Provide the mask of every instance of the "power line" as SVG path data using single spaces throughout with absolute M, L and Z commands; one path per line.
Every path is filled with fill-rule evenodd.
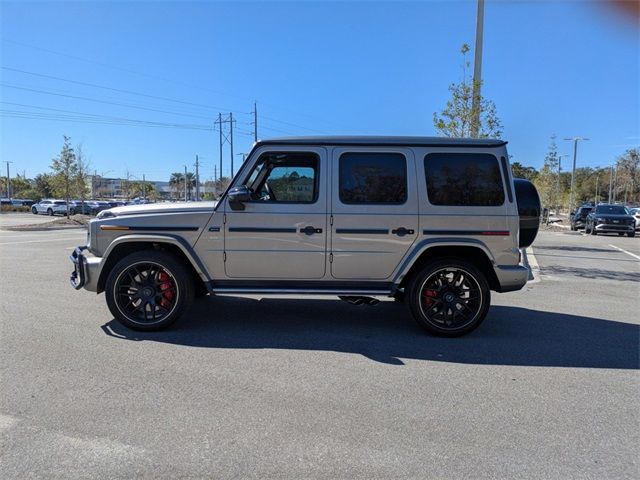
M 172 128 L 208 131 L 212 131 L 211 127 L 204 125 L 197 125 L 169 123 L 139 120 L 119 117 L 109 117 L 93 116 L 89 114 L 69 115 L 53 114 L 15 110 L 0 109 L 0 115 L 4 117 L 42 120 L 65 121 L 79 123 L 112 125 Z
M 6 88 L 10 88 L 25 91 L 49 95 L 75 99 L 123 107 L 168 114 L 173 115 L 182 116 L 205 119 L 210 119 L 210 117 L 199 115 L 194 115 L 157 109 L 134 105 L 115 102 L 88 97 L 59 93 L 43 90 L 24 87 L 8 84 L 3 82 L 1 85 Z
M 100 89 L 144 97 L 153 99 L 167 101 L 192 106 L 217 110 L 231 110 L 228 108 L 190 102 L 166 97 L 147 94 L 129 90 L 116 88 L 107 86 L 63 78 L 61 77 L 50 75 L 27 71 L 10 67 L 2 66 L 1 68 L 5 70 L 26 74 L 34 76 L 56 80 Z
M 73 55 L 12 40 L 3 37 L 3 42 L 42 51 L 48 53 L 74 59 L 92 64 L 154 79 L 169 83 L 172 83 L 213 93 L 239 99 L 245 101 L 250 100 L 246 97 L 240 96 L 199 86 L 146 73 L 127 68 L 117 66 Z M 260 101 L 262 105 L 266 105 L 282 111 L 287 111 L 313 120 L 322 122 L 326 125 L 336 126 L 334 121 L 330 122 L 308 114 L 306 113 L 269 103 Z M 231 109 L 219 109 L 229 111 Z

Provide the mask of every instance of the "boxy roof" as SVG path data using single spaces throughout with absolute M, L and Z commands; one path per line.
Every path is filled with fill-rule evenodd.
M 498 139 L 482 139 L 439 137 L 407 136 L 303 136 L 299 137 L 283 137 L 257 141 L 255 147 L 266 145 L 300 145 L 311 146 L 315 145 L 330 146 L 454 146 L 477 147 L 497 147 L 506 145 L 506 141 Z

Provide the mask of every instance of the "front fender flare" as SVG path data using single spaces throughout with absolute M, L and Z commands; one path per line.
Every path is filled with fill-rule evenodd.
M 104 274 L 103 269 L 109 260 L 110 256 L 115 249 L 124 244 L 129 243 L 169 244 L 178 248 L 185 256 L 201 279 L 207 284 L 212 280 L 205 266 L 198 257 L 189 243 L 179 236 L 162 234 L 135 234 L 131 235 L 124 235 L 117 238 L 110 243 L 104 253 L 100 264 L 98 285 L 102 285 L 104 280 L 103 277 Z

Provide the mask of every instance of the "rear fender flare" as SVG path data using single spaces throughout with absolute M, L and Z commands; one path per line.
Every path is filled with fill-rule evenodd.
M 482 242 L 476 239 L 462 238 L 451 237 L 451 238 L 428 239 L 418 242 L 405 258 L 397 270 L 393 277 L 393 285 L 399 285 L 403 281 L 405 276 L 409 273 L 413 266 L 421 257 L 425 252 L 434 247 L 470 247 L 477 248 L 483 252 L 489 260 L 492 266 L 495 268 L 496 262 L 488 247 Z

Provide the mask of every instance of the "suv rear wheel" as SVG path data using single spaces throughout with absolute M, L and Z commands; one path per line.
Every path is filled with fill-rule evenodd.
M 113 267 L 107 279 L 105 291 L 107 304 L 114 317 L 124 325 L 135 330 L 151 331 L 163 329 L 173 323 L 188 310 L 193 300 L 194 288 L 192 279 L 182 262 L 172 255 L 160 251 L 148 250 L 133 253 L 123 258 Z
M 449 337 L 460 336 L 470 332 L 479 326 L 486 316 L 490 305 L 490 291 L 488 283 L 483 273 L 475 266 L 461 259 L 450 258 L 437 260 L 428 263 L 413 277 L 407 289 L 408 293 L 408 303 L 412 314 L 417 323 L 430 334 Z

